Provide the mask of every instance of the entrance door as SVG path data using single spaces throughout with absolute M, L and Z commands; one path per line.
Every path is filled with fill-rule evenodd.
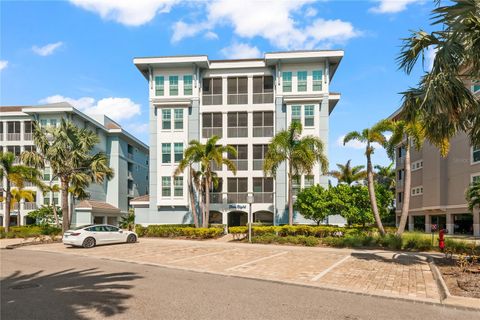
M 453 215 L 454 219 L 454 234 L 468 234 L 473 235 L 473 216 L 474 215 L 466 213 L 468 214 L 457 214 Z
M 228 225 L 229 227 L 234 226 L 243 226 L 247 224 L 247 218 L 248 220 L 247 213 L 245 212 L 239 211 L 236 211 L 228 213 Z
M 431 217 L 431 221 L 432 227 L 435 223 L 437 226 L 437 230 L 446 229 L 446 215 L 437 215 Z

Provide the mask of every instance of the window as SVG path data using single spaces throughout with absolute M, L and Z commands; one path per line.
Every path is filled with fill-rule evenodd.
M 397 149 L 398 158 L 402 158 L 404 156 L 405 152 L 405 147 L 403 146 L 399 147 Z
M 257 203 L 272 203 L 273 201 L 273 178 L 269 177 L 265 178 L 253 178 L 253 182 L 254 202 Z
M 170 197 L 171 195 L 171 177 L 164 177 L 166 176 L 162 177 L 162 197 Z
M 42 127 L 46 127 L 47 125 L 47 120 L 45 119 L 41 119 L 40 122 L 40 126 Z
M 269 103 L 273 103 L 273 76 L 253 76 L 253 104 Z
M 203 84 L 202 101 L 203 105 L 222 105 L 222 78 L 203 78 Z
M 170 130 L 171 128 L 171 109 L 163 109 L 162 112 L 162 129 L 165 130 Z
M 227 192 L 228 190 L 227 201 L 229 203 L 246 203 L 247 201 L 248 178 L 228 178 L 227 181 Z
M 322 75 L 322 70 L 316 70 L 312 72 L 313 82 L 313 91 L 321 91 L 322 89 L 322 79 L 323 73 Z
M 57 120 L 55 119 L 50 119 L 50 126 L 52 127 L 56 127 L 57 125 Z
M 314 126 L 314 106 L 312 105 L 306 105 L 304 108 L 304 126 L 306 127 L 310 127 Z
M 477 174 L 473 174 L 471 177 L 471 183 L 475 183 L 479 181 L 480 181 L 480 175 L 478 172 Z
M 412 163 L 411 168 L 412 166 L 412 171 L 415 171 L 420 169 L 423 168 L 423 160 L 418 160 L 420 161 L 416 161 Z
M 183 77 L 184 91 L 184 95 L 192 95 L 192 82 L 193 84 L 192 78 L 193 80 L 192 75 L 186 75 Z
M 263 170 L 263 165 L 266 153 L 267 153 L 268 149 L 268 145 L 266 144 L 254 144 L 253 147 L 253 170 Z
M 50 181 L 51 179 L 50 168 L 45 168 L 43 172 L 43 180 L 46 181 Z
M 314 176 L 312 175 L 306 175 L 304 179 L 304 188 L 308 188 L 309 187 L 314 186 Z
M 10 141 L 19 141 L 20 139 L 20 121 L 8 121 L 7 124 L 7 140 Z
M 183 158 L 183 143 L 174 143 L 174 159 L 175 163 L 179 163 Z
M 158 96 L 163 96 L 164 94 L 164 77 L 162 76 L 156 76 L 155 79 L 155 95 Z
M 227 136 L 230 137 L 247 137 L 248 135 L 248 127 L 247 112 L 230 112 L 228 113 L 227 132 Z
M 238 171 L 241 171 L 248 170 L 248 146 L 246 145 L 232 145 L 232 146 L 237 152 L 236 157 L 230 154 L 228 154 L 228 158 L 232 160 L 235 164 L 237 168 Z
M 402 201 L 403 193 L 401 192 L 400 191 L 397 195 L 397 201 L 398 203 L 402 203 Z
M 419 187 L 413 187 L 411 190 L 411 195 L 414 196 L 422 195 L 423 193 L 423 187 L 421 186 L 417 186 Z
M 472 162 L 475 163 L 480 162 L 480 148 L 472 148 Z
M 471 91 L 474 93 L 480 92 L 480 80 L 476 80 L 472 81 Z
M 179 176 L 174 178 L 174 196 L 177 197 L 183 197 L 183 177 Z
M 169 92 L 170 96 L 177 96 L 178 94 L 178 76 L 169 76 Z
M 231 77 L 227 79 L 228 89 L 227 104 L 248 104 L 248 90 L 247 92 L 248 85 L 248 81 L 247 77 Z
M 307 91 L 307 71 L 298 71 L 297 74 L 297 90 L 298 92 L 302 92 Z
M 183 119 L 183 109 L 174 109 L 174 129 L 179 130 L 179 129 L 183 129 L 184 122 Z
M 202 137 L 205 138 L 209 138 L 213 136 L 214 135 L 219 136 L 217 137 L 222 138 L 222 113 L 203 113 L 202 116 Z
M 171 163 L 171 144 L 169 143 L 162 143 L 162 163 Z
M 404 170 L 402 169 L 400 170 L 398 170 L 397 173 L 397 178 L 399 181 L 403 180 L 403 178 Z
M 283 92 L 292 92 L 292 72 L 283 72 L 282 74 L 283 86 L 282 88 Z
M 291 122 L 298 121 L 300 124 L 301 122 L 301 106 L 292 106 L 291 109 L 292 114 L 291 115 Z
M 272 137 L 273 135 L 273 112 L 269 111 L 265 111 L 267 112 L 253 112 L 253 137 Z
M 297 195 L 301 188 L 301 176 L 298 175 L 293 177 L 292 182 L 293 195 Z

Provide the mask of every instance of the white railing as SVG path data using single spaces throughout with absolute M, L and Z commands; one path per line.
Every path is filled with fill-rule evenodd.
M 248 170 L 248 161 L 247 159 L 243 159 L 235 160 L 237 159 L 232 159 L 232 162 L 235 164 L 238 171 L 243 171 Z
M 24 140 L 27 141 L 32 141 L 33 138 L 33 134 L 31 133 L 24 133 Z
M 34 202 L 25 202 L 23 206 L 24 210 L 36 210 L 37 208 L 37 204 Z
M 213 127 L 209 128 L 202 128 L 202 137 L 205 138 L 209 138 L 215 135 L 219 137 L 220 138 L 222 138 L 222 134 L 223 130 L 222 127 Z
M 230 137 L 248 137 L 248 127 L 231 127 L 227 128 L 227 136 Z
M 253 137 L 273 137 L 273 133 L 274 129 L 273 126 L 263 126 L 261 127 L 253 127 Z
M 227 104 L 247 104 L 248 102 L 248 93 L 244 93 L 240 94 L 227 94 Z
M 211 192 L 210 195 L 210 203 L 219 204 L 223 203 L 223 194 L 220 192 Z
M 253 93 L 253 104 L 272 103 L 273 103 L 273 92 L 271 93 Z
M 202 104 L 205 105 L 221 105 L 222 103 L 222 94 L 211 94 L 205 95 L 206 94 L 202 95 Z
M 248 192 L 235 193 L 229 192 L 227 194 L 227 203 L 247 203 Z
M 21 134 L 19 133 L 7 133 L 7 141 L 20 141 Z

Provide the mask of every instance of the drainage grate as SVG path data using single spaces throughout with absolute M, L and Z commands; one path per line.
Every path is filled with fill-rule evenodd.
M 26 284 L 21 284 L 9 287 L 9 289 L 18 290 L 28 289 L 32 288 L 36 288 L 40 287 L 40 284 L 32 283 L 24 283 Z

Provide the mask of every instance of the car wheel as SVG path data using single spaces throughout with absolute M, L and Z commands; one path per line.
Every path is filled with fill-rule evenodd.
M 96 242 L 94 238 L 93 237 L 90 237 L 86 238 L 83 242 L 82 246 L 85 248 L 91 248 L 95 246 Z
M 127 237 L 127 243 L 135 243 L 137 239 L 135 235 L 131 234 Z

